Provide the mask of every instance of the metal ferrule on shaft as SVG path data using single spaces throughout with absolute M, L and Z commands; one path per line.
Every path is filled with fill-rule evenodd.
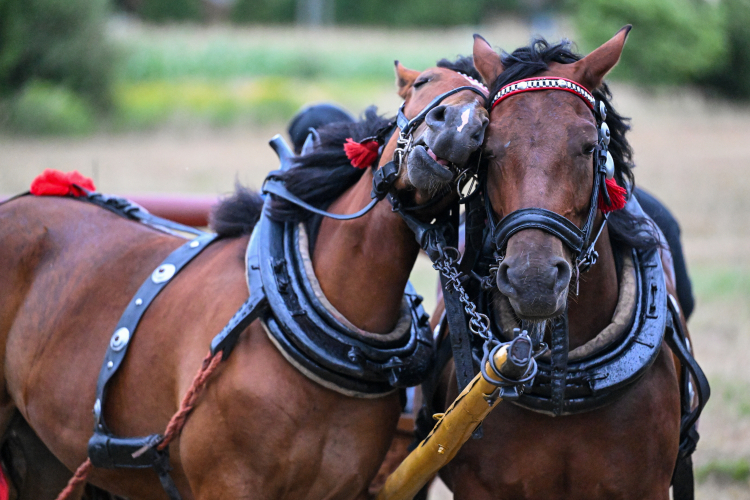
M 432 479 L 439 470 L 452 460 L 463 445 L 491 411 L 500 399 L 494 396 L 501 381 L 490 382 L 480 373 L 466 386 L 453 403 L 439 419 L 431 432 L 388 478 L 375 500 L 411 500 L 428 481 Z M 506 364 L 514 372 L 517 364 L 508 361 L 509 346 L 503 345 L 494 355 L 491 361 L 501 373 L 507 373 Z M 494 372 L 488 360 L 485 372 L 490 374 Z

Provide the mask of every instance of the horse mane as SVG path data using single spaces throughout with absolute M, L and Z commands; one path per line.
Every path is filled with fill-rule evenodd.
M 355 122 L 334 122 L 316 129 L 321 140 L 311 152 L 295 157 L 292 168 L 277 175 L 289 191 L 304 201 L 319 208 L 324 208 L 358 181 L 366 170 L 353 168 L 343 148 L 348 137 L 358 142 L 377 133 L 393 121 L 378 115 L 375 106 L 365 109 L 362 119 Z M 223 201 L 212 214 L 210 227 L 222 237 L 232 237 L 251 233 L 262 209 L 262 198 L 245 187 L 237 184 L 233 195 Z M 312 214 L 282 199 L 272 198 L 266 210 L 266 215 L 275 221 L 305 222 Z M 481 81 L 481 77 L 474 67 L 472 57 L 460 56 L 455 60 L 441 59 L 436 66 L 455 71 Z
M 518 48 L 510 54 L 503 52 L 501 58 L 504 70 L 491 85 L 490 95 L 494 95 L 504 86 L 514 81 L 531 77 L 548 69 L 550 63 L 572 64 L 583 57 L 573 51 L 572 43 L 567 38 L 556 44 L 551 44 L 541 37 L 536 37 L 529 46 Z M 632 159 L 632 149 L 625 135 L 630 129 L 630 118 L 622 117 L 611 104 L 612 95 L 608 85 L 604 83 L 592 93 L 597 100 L 604 102 L 607 110 L 606 122 L 610 129 L 611 135 L 609 150 L 615 164 L 615 179 L 620 186 L 628 186 L 630 196 L 635 188 L 635 178 L 632 170 L 635 166 Z M 608 220 L 610 235 L 614 241 L 629 247 L 645 251 L 659 247 L 660 241 L 656 227 L 650 218 L 635 216 L 624 210 L 610 212 Z
M 453 62 L 447 59 L 442 59 L 437 62 L 436 66 L 454 71 L 470 77 L 482 83 L 482 78 L 481 76 L 474 66 L 473 60 L 473 56 L 458 56 Z
M 365 171 L 352 166 L 343 148 L 346 139 L 352 137 L 356 142 L 373 135 L 392 120 L 378 116 L 375 107 L 370 107 L 365 111 L 362 119 L 356 122 L 334 122 L 317 129 L 321 142 L 312 152 L 294 158 L 292 169 L 276 174 L 285 184 L 288 190 L 303 200 L 315 206 L 322 208 L 340 195 L 359 180 Z M 236 182 L 234 194 L 222 201 L 211 215 L 210 226 L 220 237 L 234 237 L 251 233 L 263 209 L 263 197 Z M 271 219 L 279 221 L 303 221 L 309 218 L 311 214 L 284 200 L 272 198 L 266 213 Z
M 235 192 L 229 197 L 223 200 L 212 212 L 210 216 L 209 225 L 219 236 L 227 238 L 236 237 L 246 234 L 250 234 L 258 221 L 262 212 L 264 201 L 260 194 L 245 187 L 235 181 Z
M 292 168 L 278 175 L 289 191 L 304 201 L 318 208 L 324 208 L 360 180 L 366 169 L 353 168 L 343 148 L 348 137 L 358 142 L 374 135 L 393 121 L 378 115 L 375 107 L 371 106 L 365 110 L 362 118 L 355 122 L 334 122 L 317 129 L 320 141 L 311 152 L 295 157 Z M 285 200 L 272 198 L 266 213 L 272 220 L 297 222 L 306 220 L 313 214 Z

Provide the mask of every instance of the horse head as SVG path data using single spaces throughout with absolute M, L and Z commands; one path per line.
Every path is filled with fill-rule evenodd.
M 586 248 L 591 250 L 604 220 L 598 199 L 604 188 L 604 160 L 597 161 L 597 154 L 607 155 L 603 134 L 609 144 L 609 135 L 597 101 L 592 94 L 602 83 L 604 76 L 618 63 L 630 26 L 619 31 L 613 38 L 584 58 L 565 64 L 551 62 L 531 79 L 522 79 L 506 74 L 500 56 L 479 36 L 475 36 L 474 63 L 485 81 L 492 82 L 490 122 L 484 147 L 484 156 L 488 161 L 486 193 L 491 207 L 489 218 L 498 217 L 501 222 L 492 228 L 499 258 L 496 283 L 501 293 L 507 297 L 517 316 L 523 320 L 536 321 L 554 318 L 566 310 L 571 278 L 578 279 Z
M 412 142 L 405 155 L 405 165 L 395 186 L 398 189 L 415 189 L 417 204 L 426 201 L 452 182 L 467 165 L 472 154 L 481 147 L 489 120 L 485 105 L 486 88 L 477 81 L 469 76 L 445 67 L 433 67 L 421 72 L 409 69 L 396 61 L 396 82 L 399 96 L 404 99 L 403 115 L 411 121 L 429 108 L 423 119 L 412 132 Z M 460 87 L 473 87 L 480 92 L 460 91 L 446 97 L 435 106 L 429 109 L 433 100 Z

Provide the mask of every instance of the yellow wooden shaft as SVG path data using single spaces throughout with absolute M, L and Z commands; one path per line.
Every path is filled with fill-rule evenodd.
M 436 424 L 428 436 L 407 457 L 389 477 L 375 500 L 411 500 L 430 479 L 443 467 L 452 460 L 465 442 L 469 439 L 473 432 L 491 411 L 499 399 L 491 406 L 486 399 L 497 387 L 485 380 L 480 372 L 464 389 Z M 502 367 L 507 358 L 507 346 L 503 346 L 494 356 L 495 367 Z M 486 372 L 493 373 L 488 365 Z

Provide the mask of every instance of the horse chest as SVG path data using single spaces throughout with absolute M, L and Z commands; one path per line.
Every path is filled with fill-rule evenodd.
M 635 387 L 619 400 L 598 410 L 567 416 L 553 417 L 530 411 L 508 403 L 501 403 L 484 422 L 484 437 L 480 440 L 470 440 L 448 467 L 446 479 L 450 482 L 456 499 L 555 499 L 668 498 L 669 485 L 676 457 L 679 431 L 679 405 L 674 368 L 667 352 L 662 351 L 651 369 Z

